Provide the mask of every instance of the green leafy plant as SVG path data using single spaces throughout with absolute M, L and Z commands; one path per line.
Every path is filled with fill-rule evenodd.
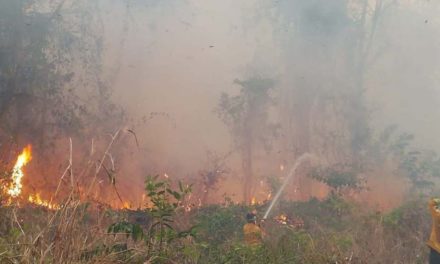
M 177 190 L 173 189 L 169 180 L 160 181 L 158 176 L 148 176 L 145 182 L 145 190 L 151 204 L 145 211 L 151 218 L 151 221 L 146 232 L 138 223 L 131 223 L 126 220 L 114 223 L 108 228 L 108 232 L 112 234 L 122 234 L 136 242 L 143 238 L 147 246 L 147 256 L 154 259 L 163 257 L 166 245 L 172 242 L 176 239 L 183 238 L 189 236 L 195 236 L 197 227 L 193 226 L 187 230 L 181 231 L 177 230 L 174 225 L 176 213 L 183 207 L 185 198 L 191 191 L 191 185 L 185 185 L 179 181 Z
M 117 234 L 124 234 L 128 237 L 130 237 L 135 241 L 137 241 L 145 236 L 142 228 L 137 224 L 130 223 L 126 221 L 121 221 L 123 222 L 118 222 L 111 225 L 108 229 L 108 233 Z
M 347 166 L 333 166 L 335 167 L 323 168 L 316 168 L 311 172 L 310 177 L 325 184 L 330 187 L 333 192 L 339 195 L 343 195 L 344 191 L 349 190 L 360 190 L 363 188 L 363 184 L 358 175 L 357 171 L 351 167 Z

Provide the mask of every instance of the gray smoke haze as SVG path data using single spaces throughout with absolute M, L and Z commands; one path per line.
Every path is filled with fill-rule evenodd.
M 203 164 L 207 149 L 225 152 L 230 150 L 230 140 L 226 129 L 214 112 L 222 92 L 236 91 L 237 87 L 233 85 L 233 79 L 245 77 L 257 57 L 273 62 L 275 53 L 263 55 L 255 54 L 265 46 L 274 47 L 270 28 L 246 30 L 243 24 L 253 4 L 236 3 L 236 1 L 191 1 L 187 3 L 175 3 L 173 7 L 163 7 L 152 10 L 139 10 L 135 6 L 130 9 L 132 18 L 128 21 L 128 30 L 124 33 L 120 21 L 114 17 L 123 16 L 124 9 L 122 5 L 108 6 L 107 1 L 102 4 L 109 9 L 103 21 L 109 28 L 105 40 L 109 48 L 106 55 L 115 60 L 112 55 L 119 53 L 121 66 L 114 83 L 115 99 L 124 105 L 129 113 L 138 118 L 147 117 L 148 121 L 137 132 L 147 155 L 160 170 L 173 169 L 173 165 L 182 174 L 191 173 Z M 122 46 L 120 42 L 122 35 L 125 40 Z M 150 119 L 150 113 L 159 113 Z M 116 31 L 113 24 L 118 23 Z
M 309 86 L 311 91 L 328 95 L 351 87 L 346 83 L 354 67 L 347 63 L 354 54 L 347 51 L 353 43 L 354 27 L 346 26 L 346 20 L 361 16 L 360 11 L 364 1 L 313 1 L 204 1 L 191 0 L 159 2 L 150 4 L 139 1 L 99 1 L 104 33 L 104 53 L 106 72 L 112 80 L 115 101 L 123 105 L 129 115 L 138 120 L 143 118 L 147 121 L 135 128 L 141 145 L 140 165 L 143 171 L 175 174 L 180 177 L 196 174 L 206 161 L 206 150 L 213 150 L 224 153 L 232 149 L 232 144 L 227 129 L 214 112 L 222 92 L 236 94 L 240 88 L 233 84 L 233 79 L 245 79 L 254 75 L 276 79 L 279 101 L 291 100 L 282 92 L 292 86 Z M 371 44 L 365 68 L 364 83 L 367 105 L 370 110 L 369 119 L 374 129 L 380 130 L 391 124 L 397 124 L 402 131 L 414 133 L 419 146 L 439 149 L 440 113 L 438 108 L 439 34 L 438 4 L 433 1 L 370 1 L 367 12 L 367 25 L 375 31 L 370 40 Z M 238 155 L 230 160 L 235 174 L 240 174 Z M 374 8 L 382 4 L 382 13 L 373 27 Z M 317 108 L 323 115 L 315 121 L 316 130 L 325 120 L 326 109 Z M 276 162 L 272 163 L 272 171 L 276 171 L 283 158 L 275 157 Z M 337 5 L 347 5 L 349 16 L 345 17 Z M 283 120 L 274 110 L 273 120 Z M 321 144 L 317 138 L 311 145 Z M 311 105 L 320 103 L 312 100 Z
M 248 151 L 253 163 L 248 173 L 254 173 L 253 192 L 267 194 L 266 177 L 283 175 L 279 168 L 291 166 L 298 156 L 306 152 L 314 153 L 327 165 L 355 163 L 362 159 L 375 159 L 374 146 L 381 144 L 377 136 L 390 125 L 397 125 L 399 133 L 414 134 L 417 148 L 439 150 L 440 114 L 439 102 L 440 20 L 438 16 L 440 2 L 425 0 L 234 0 L 210 1 L 202 0 L 170 1 L 148 0 L 101 0 L 90 2 L 62 2 L 58 14 L 73 35 L 85 36 L 101 53 L 95 57 L 85 47 L 83 51 L 89 63 L 71 58 L 77 80 L 74 85 L 81 84 L 81 75 L 96 76 L 98 87 L 104 82 L 110 88 L 112 101 L 124 108 L 127 118 L 122 127 L 135 131 L 140 147 L 128 144 L 132 135 L 125 133 L 124 146 L 129 146 L 115 157 L 121 179 L 120 183 L 126 194 L 139 197 L 146 174 L 167 174 L 171 177 L 200 179 L 200 171 L 208 169 L 208 151 L 223 155 L 232 152 L 227 161 L 229 172 L 217 195 L 242 192 L 246 135 L 250 138 Z M 266 109 L 248 108 L 268 116 L 267 120 L 276 125 L 272 134 L 245 133 L 231 134 L 232 129 L 219 116 L 220 98 L 232 100 L 246 93 L 242 80 L 274 80 L 274 86 L 266 96 L 275 102 Z M 384 194 L 395 165 L 384 162 L 368 173 L 380 175 L 370 182 Z M 322 196 L 327 192 L 303 177 L 297 177 L 295 185 L 301 194 L 290 194 L 291 198 L 306 198 L 311 195 Z M 57 5 L 50 1 L 41 1 L 30 6 L 39 12 L 51 12 Z M 84 83 L 77 91 L 86 95 L 103 93 Z M 254 121 L 254 125 L 244 126 L 248 133 L 262 125 Z M 91 8 L 81 16 L 74 5 Z M 87 72 L 91 60 L 100 66 Z M 270 148 L 260 142 L 266 136 L 270 139 Z M 61 39 L 59 44 L 68 46 L 68 41 Z M 93 34 L 100 35 L 95 44 Z

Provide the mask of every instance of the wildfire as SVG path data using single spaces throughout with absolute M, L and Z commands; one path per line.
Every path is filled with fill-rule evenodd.
M 251 204 L 252 206 L 256 204 L 256 198 L 254 197 L 252 197 Z
M 10 196 L 14 198 L 20 195 L 20 194 L 22 190 L 22 179 L 24 175 L 23 168 L 32 158 L 31 153 L 31 145 L 28 145 L 28 146 L 24 148 L 22 152 L 18 157 L 15 165 L 12 172 L 12 182 L 9 187 L 7 191 L 7 192 Z
M 50 202 L 41 198 L 39 193 L 38 193 L 34 195 L 30 195 L 28 198 L 28 201 L 33 204 L 45 207 L 49 209 L 54 210 L 60 209 L 60 206 L 56 204 Z
M 277 215 L 276 220 L 281 224 L 286 225 L 288 223 L 288 219 L 286 215 L 284 214 L 282 214 L 278 216 Z
M 12 182 L 4 191 L 10 196 L 9 203 L 10 204 L 13 198 L 19 197 L 22 193 L 23 186 L 22 181 L 24 174 L 23 170 L 24 166 L 30 162 L 32 158 L 32 148 L 30 144 L 24 148 L 22 152 L 17 158 L 17 160 L 13 168 L 11 178 Z M 60 208 L 60 206 L 43 199 L 41 197 L 39 193 L 35 194 L 28 195 L 28 202 L 37 205 L 45 207 L 52 210 L 56 210 Z
M 286 225 L 292 228 L 299 229 L 303 228 L 304 226 L 304 222 L 301 218 L 297 217 L 289 218 L 286 214 L 282 213 L 274 218 L 275 221 L 282 225 Z
M 123 203 L 123 205 L 122 209 L 130 209 L 131 207 L 130 203 L 126 201 Z

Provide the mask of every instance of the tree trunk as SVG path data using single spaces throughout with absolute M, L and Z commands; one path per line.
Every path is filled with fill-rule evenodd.
M 254 181 L 253 176 L 252 151 L 252 142 L 251 135 L 249 135 L 246 139 L 243 146 L 242 151 L 242 167 L 244 175 L 243 179 L 244 181 L 243 187 L 244 187 L 243 194 L 244 192 L 243 200 L 244 198 L 245 203 L 250 203 L 252 198 L 253 187 L 253 183 Z

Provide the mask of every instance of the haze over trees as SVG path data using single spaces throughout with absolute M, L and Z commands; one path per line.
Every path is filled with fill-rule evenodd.
M 354 264 L 369 259 L 388 264 L 395 257 L 419 263 L 424 261 L 423 241 L 429 221 L 423 210 L 427 198 L 437 194 L 440 174 L 439 110 L 440 24 L 438 17 L 440 2 L 420 0 L 253 0 L 249 1 L 73 0 L 0 0 L 0 216 L 9 221 L 0 220 L 0 255 L 5 252 L 10 263 L 43 261 L 50 254 L 50 261 L 65 256 L 64 262 L 116 257 L 114 261 L 149 261 L 156 263 L 185 259 L 186 263 L 234 263 L 268 261 L 275 263 L 326 263 L 350 259 Z M 254 252 L 241 244 L 241 228 L 246 211 L 257 208 L 259 216 L 265 211 L 295 163 L 306 152 L 317 158 L 302 165 L 295 172 L 276 206 L 269 225 L 272 235 L 262 251 Z M 32 158 L 23 169 L 23 191 L 17 199 L 7 195 L 20 151 L 32 145 Z M 31 220 L 27 205 L 37 212 L 42 208 L 51 220 L 46 228 L 22 226 L 17 214 L 28 222 L 45 223 L 40 218 Z M 334 245 L 337 250 L 323 246 L 323 254 L 316 253 L 317 245 Z M 380 239 L 382 248 L 364 243 Z M 36 242 L 40 232 L 45 234 L 43 243 Z M 405 240 L 391 251 L 384 248 Z M 298 245 L 299 251 L 287 252 L 294 245 Z M 83 244 L 79 243 L 81 234 L 88 238 Z M 26 249 L 10 245 L 30 245 Z M 82 231 L 74 235 L 74 226 Z

